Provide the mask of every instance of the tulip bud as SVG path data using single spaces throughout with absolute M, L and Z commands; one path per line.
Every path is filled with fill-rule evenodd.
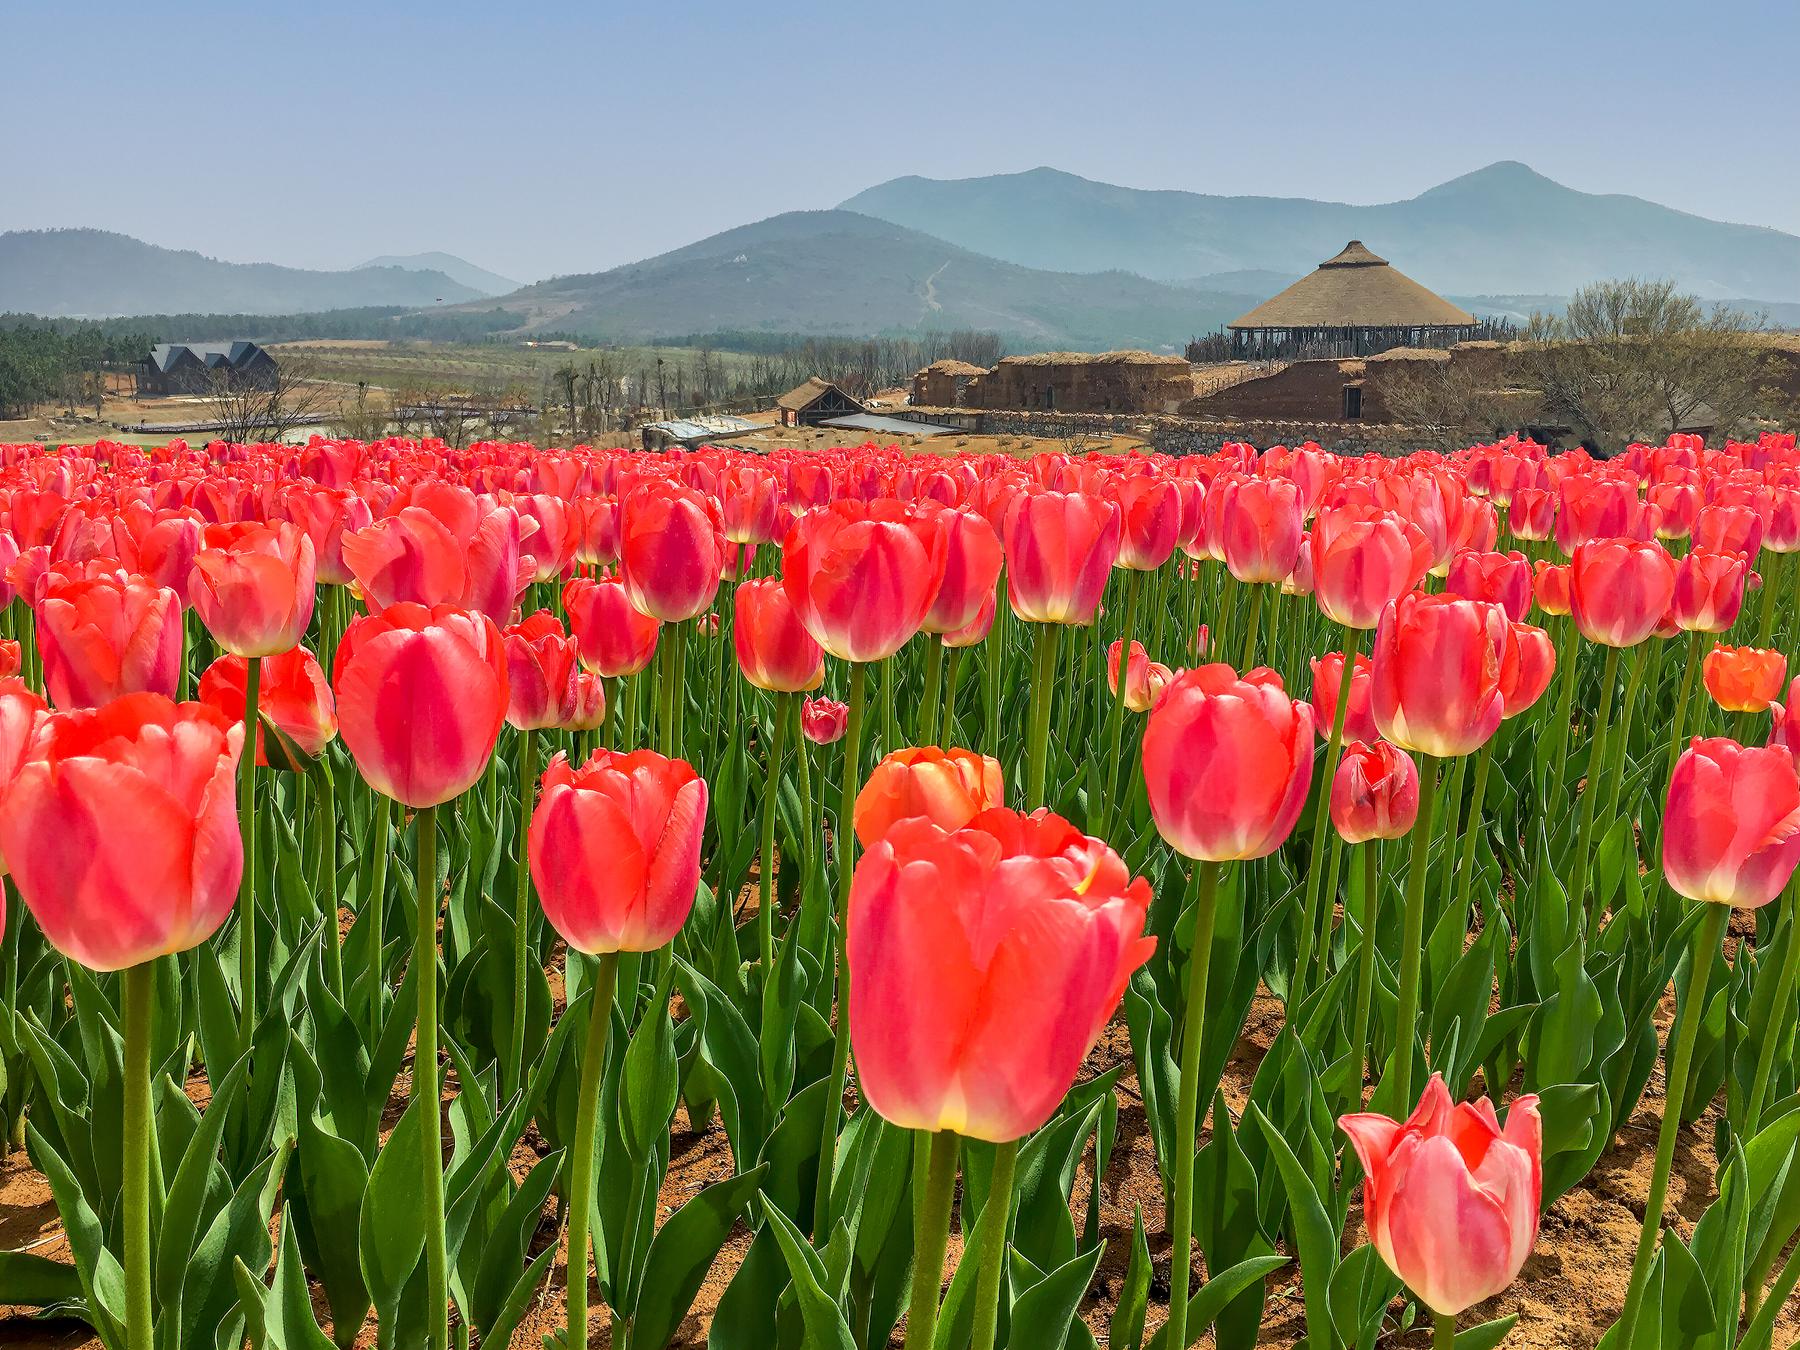
M 1329 804 L 1332 823 L 1347 843 L 1358 844 L 1372 839 L 1399 839 L 1413 828 L 1419 808 L 1419 774 L 1415 761 L 1402 749 L 1387 741 L 1355 742 L 1346 745 L 1330 790 Z

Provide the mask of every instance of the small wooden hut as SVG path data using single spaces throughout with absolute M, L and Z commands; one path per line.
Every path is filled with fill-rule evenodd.
M 831 382 L 815 375 L 778 398 L 775 405 L 782 425 L 792 427 L 817 425 L 829 419 L 865 413 L 867 409 Z

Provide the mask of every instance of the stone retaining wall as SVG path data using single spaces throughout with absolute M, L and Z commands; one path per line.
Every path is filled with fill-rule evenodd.
M 1176 455 L 1212 453 L 1229 442 L 1247 442 L 1260 448 L 1279 444 L 1293 446 L 1309 440 L 1338 455 L 1373 453 L 1394 456 L 1425 448 L 1447 450 L 1455 448 L 1430 431 L 1390 424 L 1314 423 L 1283 421 L 1225 421 L 1150 414 L 1106 413 L 1058 413 L 1050 411 L 941 409 L 907 407 L 890 414 L 908 419 L 956 426 L 974 435 L 1007 435 L 1046 440 L 1067 440 L 1085 436 L 1124 435 L 1144 437 L 1158 452 Z

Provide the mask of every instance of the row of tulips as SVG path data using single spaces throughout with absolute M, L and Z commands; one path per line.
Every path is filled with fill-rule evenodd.
M 1130 1246 L 1105 1332 L 1113 1346 L 1256 1345 L 1269 1289 L 1297 1261 L 1309 1347 L 1368 1347 L 1428 1316 L 1438 1345 L 1494 1346 L 1515 1320 L 1463 1318 L 1520 1275 L 1546 1208 L 1580 1182 L 1639 1106 L 1659 1055 L 1656 1009 L 1675 984 L 1653 1177 L 1611 1350 L 1673 1342 L 1767 1350 L 1800 1275 L 1800 941 L 1790 880 L 1800 859 L 1800 681 L 1784 689 L 1800 533 L 1800 456 L 1790 435 L 1714 448 L 1687 436 L 1603 462 L 1515 441 L 1393 460 L 1233 445 L 1210 457 L 912 458 L 890 448 L 754 455 L 314 440 L 309 446 L 0 447 L 0 855 L 10 873 L 0 988 L 0 1113 L 54 1193 L 75 1262 L 0 1252 L 0 1301 L 77 1312 L 109 1347 L 352 1345 L 371 1320 L 380 1346 L 501 1345 L 520 1337 L 567 1253 L 556 1346 L 671 1344 L 736 1227 L 751 1233 L 706 1331 L 712 1346 L 885 1346 L 902 1322 L 908 1350 L 1096 1344 L 1080 1308 L 1109 1240 Z M 1166 1313 L 1144 1220 L 1109 1230 L 1102 1205 L 1124 1111 L 1141 1110 L 1164 1198 Z M 1710 1109 L 1718 1197 L 1686 1238 L 1662 1225 L 1675 1147 Z M 674 1134 L 718 1122 L 732 1169 L 669 1212 L 661 1200 Z M 1220 1091 L 1259 993 L 1286 1010 L 1234 1112 Z M 1095 1048 L 1122 1021 L 1129 1053 Z

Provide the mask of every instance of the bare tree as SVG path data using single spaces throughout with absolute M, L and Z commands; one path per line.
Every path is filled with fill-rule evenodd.
M 389 433 L 393 407 L 391 402 L 377 391 L 373 398 L 367 381 L 358 381 L 356 392 L 352 398 L 339 402 L 335 415 L 335 421 L 341 434 L 351 439 L 366 442 L 380 439 Z
M 1516 419 L 1517 399 L 1494 387 L 1495 381 L 1481 376 L 1470 362 L 1451 360 L 1407 362 L 1407 367 L 1384 377 L 1380 394 L 1395 421 L 1414 427 L 1478 439 L 1500 432 Z
M 207 398 L 223 439 L 236 443 L 278 442 L 298 428 L 320 420 L 329 407 L 330 387 L 316 379 L 310 363 L 301 356 L 285 357 L 266 378 L 250 379 L 223 368 L 211 373 Z
M 1763 326 L 1761 319 L 1720 305 L 1708 310 L 1697 297 L 1679 292 L 1672 281 L 1632 279 L 1594 283 L 1575 293 L 1563 315 L 1534 314 L 1521 349 L 1523 369 L 1542 392 L 1547 411 L 1563 417 L 1594 444 L 1611 451 L 1632 440 L 1655 439 L 1701 415 L 1721 431 L 1735 427 L 1756 409 L 1762 398 L 1766 353 L 1753 337 Z

